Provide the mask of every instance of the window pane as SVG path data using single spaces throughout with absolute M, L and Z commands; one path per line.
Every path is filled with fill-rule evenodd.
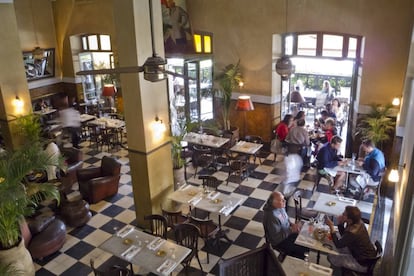
M 101 50 L 109 50 L 109 51 L 111 50 L 111 46 L 110 37 L 109 35 L 100 35 L 100 38 Z
M 357 39 L 355 38 L 349 38 L 348 56 L 348 58 L 356 58 L 357 41 Z
M 293 53 L 293 36 L 287 36 L 285 39 L 285 55 L 292 55 Z
M 194 34 L 195 50 L 197 53 L 201 53 L 202 51 L 201 35 L 199 34 Z
M 337 57 L 342 57 L 343 37 L 344 36 L 330 35 L 323 35 L 323 43 L 322 56 Z
M 87 38 L 84 36 L 82 38 L 82 46 L 83 50 L 88 50 Z
M 315 34 L 308 34 L 304 35 L 299 35 L 298 38 L 298 46 L 297 53 L 298 55 L 311 56 L 315 56 L 316 54 L 317 39 L 317 35 Z
M 98 50 L 98 44 L 97 35 L 90 35 L 89 37 L 88 35 L 89 49 L 90 50 Z
M 205 35 L 204 38 L 204 53 L 211 53 L 211 37 L 209 35 Z

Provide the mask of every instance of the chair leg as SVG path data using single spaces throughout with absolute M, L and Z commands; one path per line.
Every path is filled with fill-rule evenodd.
M 197 251 L 196 256 L 197 260 L 199 265 L 202 272 L 204 272 L 200 261 L 198 252 Z

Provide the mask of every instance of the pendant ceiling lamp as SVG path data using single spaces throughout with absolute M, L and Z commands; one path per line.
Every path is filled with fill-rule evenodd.
M 277 60 L 275 67 L 276 72 L 281 76 L 282 80 L 288 80 L 290 76 L 290 75 L 294 73 L 294 67 L 290 59 L 287 55 L 283 56 Z M 288 0 L 285 0 L 285 33 L 287 33 L 287 29 L 288 11 Z

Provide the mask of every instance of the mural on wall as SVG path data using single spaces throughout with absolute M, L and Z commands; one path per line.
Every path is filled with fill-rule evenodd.
M 164 45 L 166 54 L 172 54 L 176 53 L 183 54 L 189 54 L 194 53 L 193 34 L 188 14 L 186 10 L 186 0 L 161 0 L 163 21 Z

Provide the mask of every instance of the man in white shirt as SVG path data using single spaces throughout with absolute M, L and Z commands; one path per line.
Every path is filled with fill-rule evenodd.
M 73 108 L 67 108 L 60 111 L 59 110 L 59 114 L 62 126 L 63 129 L 67 129 L 67 131 L 71 134 L 71 138 L 72 146 L 76 148 L 79 148 L 80 136 L 81 131 L 80 126 L 81 126 L 80 121 L 80 113 L 76 110 Z

